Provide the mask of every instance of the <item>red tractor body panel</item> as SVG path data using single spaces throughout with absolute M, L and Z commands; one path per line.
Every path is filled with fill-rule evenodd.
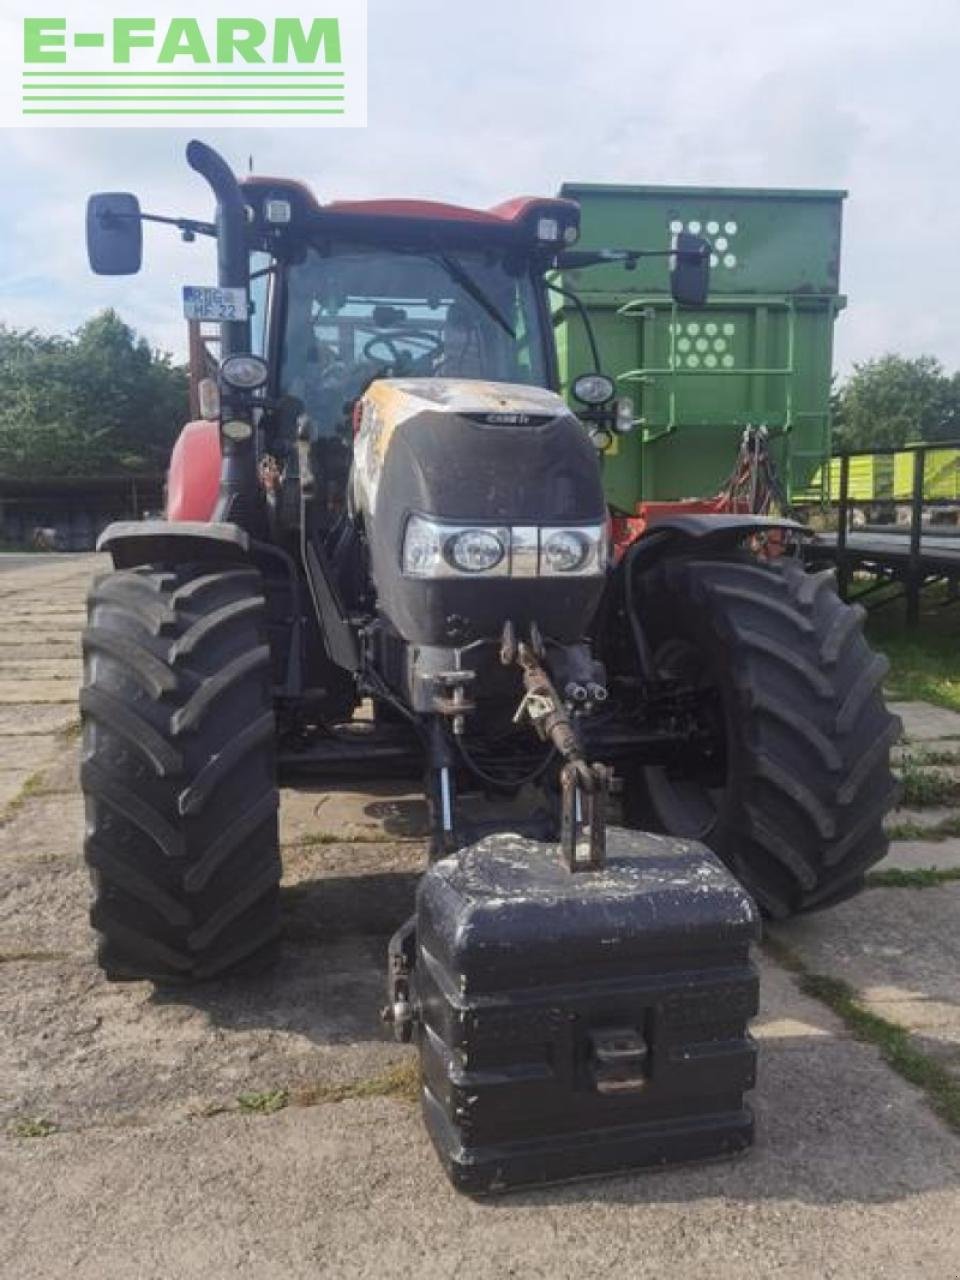
M 166 515 L 171 522 L 212 520 L 218 494 L 221 463 L 219 428 L 216 422 L 202 419 L 188 422 L 182 430 L 172 450 L 168 475 Z

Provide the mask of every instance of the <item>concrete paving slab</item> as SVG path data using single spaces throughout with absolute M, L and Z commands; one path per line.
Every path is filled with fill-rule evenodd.
M 80 858 L 79 841 L 73 858 L 41 861 L 0 860 L 0 962 L 27 954 L 88 955 L 92 946 L 88 918 L 90 883 L 86 869 Z
M 53 632 L 80 631 L 85 624 L 86 616 L 84 611 L 76 610 L 35 610 L 31 608 L 12 608 L 8 607 L 3 610 L 3 621 L 5 629 L 19 629 L 40 634 Z
M 41 863 L 63 859 L 78 859 L 83 836 L 83 798 L 77 793 L 69 794 L 31 795 L 16 807 L 13 814 L 0 824 L 0 866 L 21 863 Z
M 86 921 L 90 887 L 75 834 L 72 857 L 43 861 L 0 855 L 0 1019 L 5 1027 L 6 1050 L 0 1044 L 0 1121 L 27 1110 L 52 1110 L 76 1123 L 140 1123 L 157 1114 L 182 1116 L 210 1106 L 233 1106 L 238 1093 L 322 1082 L 335 1083 L 378 1074 L 396 1060 L 397 1048 L 380 1021 L 388 935 L 410 914 L 422 857 L 413 846 L 334 845 L 295 849 L 287 857 L 281 896 L 285 936 L 280 965 L 263 977 L 207 984 L 189 991 L 157 991 L 148 983 L 108 985 L 92 963 L 92 938 Z M 34 815 L 44 802 L 31 798 Z
M 417 879 L 425 868 L 426 857 L 422 844 L 413 842 L 385 844 L 349 842 L 341 844 L 288 847 L 283 850 L 282 906 L 286 938 L 294 941 L 322 941 L 343 936 L 364 934 L 385 939 L 413 912 Z
M 72 593 L 68 596 L 62 590 L 58 590 L 53 600 L 50 592 L 18 593 L 3 611 L 5 620 L 48 620 L 70 626 L 77 620 L 85 618 L 85 593 Z
M 78 794 L 80 785 L 80 766 L 81 744 L 79 736 L 68 741 L 60 740 L 59 749 L 54 757 L 38 770 L 32 781 L 32 789 L 36 795 L 63 793 Z
M 324 791 L 314 785 L 282 788 L 280 813 L 281 842 L 285 845 L 311 840 L 422 839 L 427 831 L 426 807 L 421 793 L 408 782 L 395 782 L 385 780 L 367 786 Z
M 17 738 L 38 734 L 46 736 L 52 734 L 62 734 L 79 723 L 79 713 L 76 703 L 40 704 L 26 704 L 22 702 L 0 705 L 0 738 L 7 737 Z
M 757 1150 L 742 1161 L 542 1191 L 481 1204 L 456 1196 L 445 1182 L 413 1106 L 385 1098 L 290 1109 L 266 1118 L 235 1113 L 240 1092 L 369 1079 L 413 1055 L 387 1038 L 378 1018 L 387 935 L 409 912 L 423 860 L 423 800 L 409 784 L 328 795 L 312 787 L 287 789 L 283 798 L 285 942 L 278 968 L 263 976 L 160 991 L 145 983 L 108 985 L 93 964 L 86 915 L 88 884 L 81 858 L 82 802 L 76 791 L 77 742 L 56 735 L 78 718 L 74 702 L 30 703 L 22 691 L 15 703 L 0 703 L 0 784 L 22 742 L 22 770 L 44 769 L 41 786 L 59 793 L 29 795 L 0 829 L 0 1118 L 45 1115 L 63 1130 L 44 1140 L 19 1139 L 0 1128 L 0 1275 L 110 1277 L 274 1276 L 551 1277 L 614 1276 L 808 1279 L 960 1277 L 960 1144 L 921 1098 L 819 1003 L 801 995 L 789 974 L 761 955 L 762 1009 L 754 1027 L 760 1049 Z M 811 966 L 850 980 L 878 1010 L 913 1027 L 919 1042 L 947 1062 L 957 1053 L 960 891 L 875 890 L 830 912 L 776 930 Z M 12 569 L 0 577 L 0 599 L 16 617 L 63 623 L 24 634 L 0 618 L 0 685 L 55 684 L 61 654 L 76 654 L 76 627 L 89 574 L 107 561 L 89 557 Z M 892 820 L 936 821 L 951 811 L 900 812 Z M 44 670 L 24 668 L 40 652 L 53 661 Z M 37 765 L 38 753 L 55 747 L 52 762 Z M 955 857 L 948 841 L 928 850 Z
M 0 679 L 21 681 L 37 679 L 48 680 L 66 679 L 76 683 L 81 677 L 81 663 L 79 654 L 67 654 L 47 656 L 44 649 L 40 649 L 43 656 L 18 655 L 15 659 L 0 649 Z
M 852 1041 L 814 1037 L 787 1051 L 762 1047 L 757 1148 L 742 1160 L 528 1192 L 481 1202 L 458 1195 L 447 1185 L 413 1105 L 385 1098 L 289 1109 L 268 1117 L 229 1115 L 187 1120 L 173 1107 L 163 1122 L 66 1131 L 43 1140 L 0 1139 L 0 1266 L 23 1280 L 67 1274 L 96 1280 L 213 1277 L 395 1277 L 482 1280 L 512 1276 L 564 1280 L 598 1275 L 721 1280 L 911 1278 L 944 1280 L 957 1274 L 960 1144 L 935 1121 L 915 1092 L 883 1068 L 872 1049 Z
M 921 809 L 903 807 L 892 810 L 886 817 L 884 825 L 888 829 L 909 825 L 916 827 L 933 827 L 951 818 L 960 816 L 960 811 L 952 807 L 940 805 Z
M 37 733 L 28 735 L 8 736 L 0 736 L 0 772 L 15 771 L 19 773 L 26 771 L 30 773 L 53 764 L 63 751 L 63 738 L 51 733 Z
M 63 652 L 80 655 L 80 630 L 62 631 L 36 632 L 6 627 L 0 614 L 0 656 L 12 649 L 59 657 Z
M 308 945 L 286 944 L 277 967 L 260 977 L 208 983 L 182 992 L 174 988 L 158 990 L 148 983 L 108 984 L 84 952 L 64 955 L 64 948 L 11 951 L 8 962 L 0 964 L 0 1015 L 5 1029 L 0 1045 L 0 1131 L 16 1115 L 50 1114 L 65 1126 L 171 1123 L 213 1107 L 235 1107 L 238 1094 L 323 1083 L 332 1085 L 379 1075 L 396 1062 L 401 1052 L 378 1019 L 384 991 L 385 939 L 359 935 Z
M 892 842 L 887 856 L 872 869 L 876 871 L 895 869 L 913 870 L 920 869 L 952 870 L 960 869 L 960 838 L 952 838 L 942 841 L 916 840 Z
M 941 739 L 960 738 L 960 712 L 922 702 L 890 702 L 887 706 L 892 713 L 899 716 L 903 723 L 903 739 L 909 742 L 931 742 Z
M 0 771 L 0 816 L 7 808 L 21 793 L 24 786 L 32 776 L 30 769 Z
M 810 970 L 843 979 L 854 987 L 865 1006 L 914 1033 L 920 1046 L 960 1073 L 960 882 L 927 889 L 876 888 L 829 911 L 769 927 L 773 936 L 787 945 Z
M 14 680 L 4 679 L 0 671 L 0 705 L 68 703 L 75 707 L 79 688 L 79 671 L 74 679 L 41 680 Z
M 382 780 L 375 783 L 326 791 L 310 786 L 283 788 L 281 795 L 281 841 L 285 844 L 331 840 L 411 840 L 421 844 L 429 834 L 428 811 L 422 791 L 408 781 Z M 458 797 L 461 817 L 465 823 L 488 823 L 495 817 L 504 829 L 509 829 L 512 821 L 524 821 L 542 809 L 542 797 L 532 788 L 527 788 L 513 799 L 488 800 L 478 792 L 465 792 Z

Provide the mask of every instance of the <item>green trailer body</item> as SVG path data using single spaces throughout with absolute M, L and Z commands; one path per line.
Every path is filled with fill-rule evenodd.
M 603 185 L 566 182 L 560 192 L 582 205 L 581 249 L 669 247 L 671 235 L 684 229 L 707 237 L 713 248 L 710 298 L 702 308 L 678 308 L 671 299 L 665 258 L 642 258 L 632 271 L 620 263 L 561 272 L 556 283 L 579 294 L 589 312 L 599 345 L 603 371 L 617 379 L 618 393 L 634 400 L 636 428 L 631 435 L 618 437 L 605 457 L 605 485 L 613 506 L 631 512 L 641 501 L 713 496 L 732 472 L 744 426 L 767 426 L 780 475 L 793 498 L 819 497 L 826 478 L 823 464 L 830 451 L 829 409 L 834 321 L 846 301 L 838 292 L 843 192 Z M 565 390 L 575 376 L 594 367 L 583 323 L 571 305 L 558 296 L 556 316 L 561 377 Z

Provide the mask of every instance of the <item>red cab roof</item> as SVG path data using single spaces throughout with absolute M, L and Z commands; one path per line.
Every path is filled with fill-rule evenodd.
M 515 197 L 487 209 L 477 209 L 439 201 L 404 198 L 385 198 L 373 200 L 340 200 L 321 205 L 306 184 L 294 180 L 252 175 L 242 180 L 241 186 L 256 192 L 268 190 L 278 196 L 287 195 L 291 200 L 314 211 L 373 217 L 392 217 L 492 225 L 515 224 L 525 221 L 539 211 L 548 217 L 552 211 L 565 214 L 567 220 L 578 220 L 579 206 L 576 201 L 566 198 L 526 196 Z

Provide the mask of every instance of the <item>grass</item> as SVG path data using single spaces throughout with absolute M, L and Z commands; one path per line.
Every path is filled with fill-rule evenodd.
M 29 798 L 36 795 L 43 794 L 44 789 L 43 784 L 47 769 L 41 769 L 27 777 L 18 793 L 9 800 L 0 816 L 0 825 L 7 823 L 21 810 Z
M 905 622 L 904 603 L 899 601 L 870 614 L 867 623 L 867 636 L 873 646 L 890 658 L 891 668 L 886 683 L 887 696 L 898 700 L 925 701 L 960 712 L 960 665 L 957 661 L 957 649 L 960 636 L 960 605 L 942 608 L 946 598 L 945 589 L 938 587 L 925 591 L 922 600 L 920 625 L 915 629 L 908 629 Z
M 952 748 L 937 748 L 920 747 L 903 752 L 904 757 L 909 756 L 917 766 L 925 768 L 938 766 L 949 767 L 960 765 L 960 749 Z
M 941 869 L 931 867 L 910 869 L 892 868 L 867 874 L 864 881 L 868 887 L 879 888 L 901 888 L 922 889 L 936 887 L 951 882 L 960 880 L 960 868 L 947 868 Z
M 947 805 L 960 800 L 960 778 L 927 767 L 926 762 L 909 753 L 905 753 L 900 763 L 900 774 L 902 785 L 900 806 L 917 809 Z
M 334 1084 L 318 1082 L 304 1085 L 293 1091 L 293 1101 L 296 1106 L 311 1106 L 326 1103 L 335 1103 L 358 1099 L 381 1098 L 395 1098 L 411 1103 L 418 1102 L 420 1094 L 420 1077 L 418 1060 L 412 1058 L 393 1065 L 383 1072 L 375 1076 Z
M 769 936 L 765 939 L 764 947 L 781 965 L 793 974 L 801 991 L 825 1005 L 838 1017 L 856 1039 L 875 1046 L 886 1063 L 905 1080 L 922 1090 L 930 1107 L 955 1131 L 960 1132 L 960 1082 L 935 1059 L 917 1047 L 906 1028 L 868 1010 L 861 1005 L 854 990 L 844 980 L 811 972 L 785 944 Z
M 333 1083 L 319 1081 L 302 1084 L 291 1089 L 283 1088 L 241 1094 L 237 1099 L 239 1110 L 247 1114 L 270 1115 L 289 1106 L 305 1107 L 375 1098 L 393 1098 L 412 1103 L 419 1101 L 420 1081 L 418 1060 L 412 1058 L 392 1065 L 377 1075 Z M 222 1112 L 223 1108 L 214 1107 L 203 1113 L 210 1116 Z
M 960 836 L 960 814 L 951 814 L 937 822 L 927 825 L 909 821 L 891 824 L 886 827 L 888 836 L 891 841 L 903 840 L 924 841 L 935 843 Z
M 289 1092 L 283 1088 L 259 1092 L 247 1092 L 239 1095 L 237 1100 L 240 1111 L 245 1113 L 265 1115 L 272 1114 L 286 1107 L 289 1101 Z
M 327 846 L 351 844 L 374 844 L 383 843 L 387 837 L 379 833 L 361 834 L 348 834 L 328 832 L 306 833 L 286 843 L 284 847 L 292 850 L 320 846 Z
M 41 1117 L 22 1117 L 11 1123 L 10 1130 L 13 1136 L 21 1138 L 42 1138 L 50 1136 L 58 1131 L 58 1124 Z

